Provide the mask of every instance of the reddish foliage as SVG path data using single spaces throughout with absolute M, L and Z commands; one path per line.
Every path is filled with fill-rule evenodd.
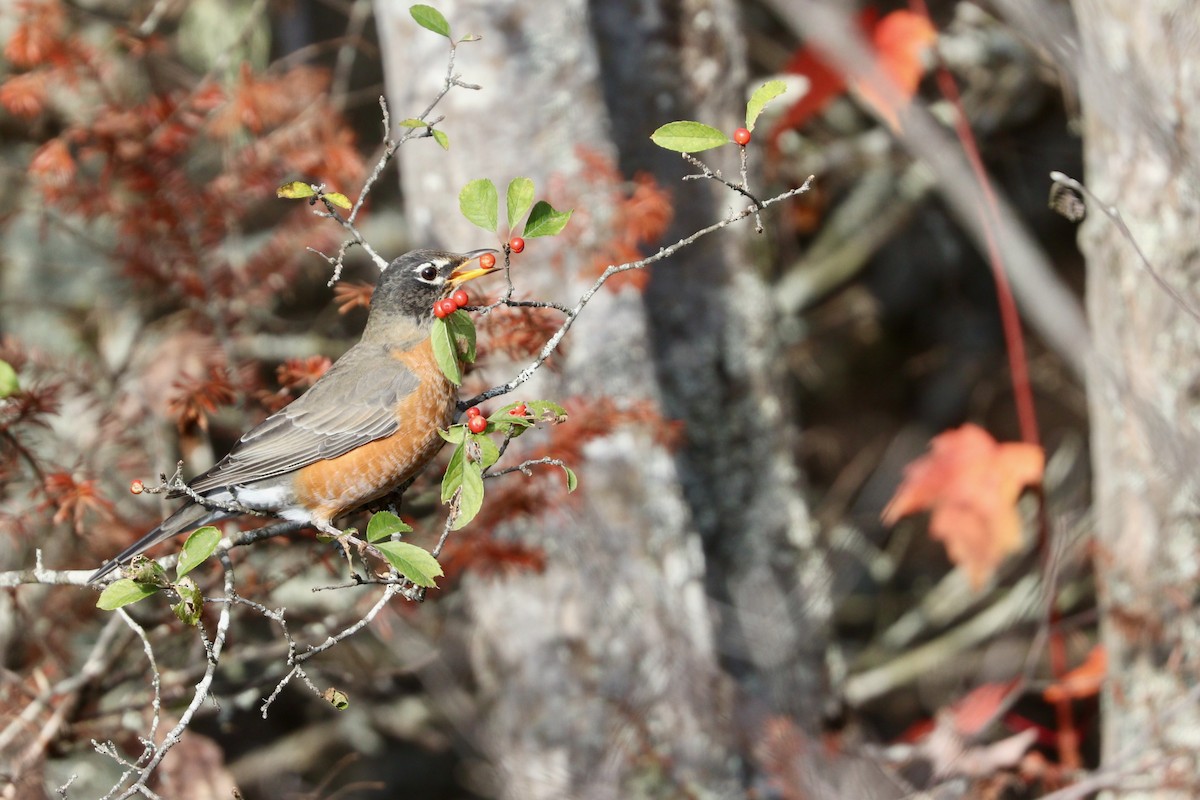
M 0 104 L 11 114 L 17 117 L 31 119 L 41 114 L 45 106 L 47 82 L 45 72 L 40 71 L 15 75 L 0 85 Z
M 969 424 L 934 437 L 930 453 L 906 467 L 904 479 L 882 514 L 884 524 L 893 525 L 903 516 L 925 510 L 931 510 L 930 534 L 945 543 L 949 557 L 965 570 L 973 586 L 979 588 L 988 580 L 1005 557 L 1021 546 L 1021 521 L 1015 504 L 1024 487 L 1040 482 L 1044 465 L 1044 454 L 1040 447 L 1022 443 L 997 443 L 987 432 L 975 425 Z
M 760 764 L 773 796 L 786 800 L 809 800 L 808 760 L 812 757 L 812 744 L 802 730 L 786 717 L 776 716 L 767 719 L 763 725 L 762 733 L 755 745 L 754 756 Z
M 208 417 L 220 407 L 232 403 L 236 397 L 236 393 L 225 370 L 219 367 L 210 367 L 206 375 L 202 377 L 184 377 L 172 384 L 168 405 L 169 412 L 182 432 L 196 426 L 205 431 L 208 431 Z
M 996 720 L 1001 707 L 1009 697 L 1017 685 L 1016 680 L 1000 683 L 988 683 L 978 687 L 956 702 L 949 708 L 955 731 L 965 737 L 974 736 L 982 732 L 985 727 Z
M 545 568 L 546 560 L 544 551 L 515 541 L 499 541 L 489 533 L 469 532 L 463 531 L 449 539 L 439 560 L 444 570 L 446 583 L 456 581 L 464 571 L 469 570 L 474 574 L 486 576 L 507 575 L 523 572 L 541 573 Z M 489 496 L 489 504 L 494 500 Z
M 315 355 L 307 358 L 298 358 L 288 359 L 277 368 L 277 379 L 280 385 L 288 389 L 303 389 L 311 387 L 332 366 L 332 362 L 327 356 Z
M 478 320 L 479 340 L 477 355 L 480 360 L 493 352 L 500 352 L 509 359 L 520 360 L 534 357 L 560 325 L 562 316 L 551 308 L 507 307 L 502 306 Z M 552 358 L 546 365 L 553 369 L 556 361 Z M 558 355 L 564 354 L 564 348 L 560 345 Z
M 345 314 L 355 308 L 369 308 L 374 287 L 370 284 L 358 282 L 349 283 L 343 281 L 336 284 L 334 288 L 335 301 L 338 305 L 338 314 Z
M 5 59 L 15 67 L 28 69 L 62 58 L 62 36 L 65 26 L 65 13 L 60 3 L 53 0 L 38 2 L 33 0 L 17 3 L 17 12 L 22 21 L 13 32 L 4 48 Z
M 1107 657 L 1105 648 L 1099 644 L 1094 646 L 1083 663 L 1079 666 L 1061 676 L 1056 682 L 1045 689 L 1042 695 L 1046 701 L 1052 703 L 1089 698 L 1098 694 L 1102 687 L 1107 674 Z
M 583 177 L 589 184 L 607 190 L 611 196 L 608 204 L 613 210 L 611 218 L 606 220 L 604 232 L 594 232 L 600 243 L 592 249 L 590 274 L 599 276 L 609 265 L 633 262 L 643 258 L 643 247 L 654 244 L 665 234 L 673 218 L 673 210 L 669 192 L 662 187 L 647 173 L 637 173 L 631 181 L 626 179 L 607 156 L 580 147 L 576 153 L 585 166 Z M 615 276 L 609 280 L 609 287 L 631 286 L 641 290 L 650 278 L 646 270 L 631 270 Z
M 56 472 L 46 476 L 42 487 L 47 501 L 41 508 L 56 508 L 52 522 L 59 524 L 71 520 L 76 531 L 81 531 L 85 515 L 91 512 L 105 519 L 114 519 L 114 508 L 112 502 L 102 496 L 94 480 L 77 481 L 72 475 L 64 472 Z

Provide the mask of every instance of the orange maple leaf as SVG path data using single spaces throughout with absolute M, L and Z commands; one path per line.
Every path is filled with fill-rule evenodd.
M 1055 703 L 1073 699 L 1084 699 L 1098 694 L 1107 674 L 1107 663 L 1106 650 L 1099 644 L 1094 646 L 1082 664 L 1074 669 L 1062 675 L 1060 679 L 1043 690 L 1043 697 L 1047 702 Z
M 925 71 L 923 60 L 925 51 L 936 41 L 937 32 L 926 16 L 903 10 L 898 10 L 883 17 L 872 32 L 871 39 L 882 73 L 891 84 L 891 89 L 905 103 L 913 97 Z M 888 101 L 888 93 L 879 86 L 871 83 L 855 82 L 852 88 L 863 102 L 875 110 L 895 131 L 899 126 L 898 114 L 902 106 Z
M 903 10 L 897 10 L 880 18 L 876 9 L 869 7 L 858 16 L 858 26 L 865 37 L 869 39 L 878 59 L 880 69 L 894 91 L 906 100 L 914 95 L 924 73 L 923 55 L 936 39 L 937 32 L 926 16 Z M 843 76 L 811 48 L 806 47 L 797 51 L 783 68 L 784 72 L 808 77 L 809 87 L 805 95 L 787 110 L 770 134 L 771 141 L 775 141 L 784 130 L 801 127 L 825 108 L 831 100 L 843 94 L 847 87 Z M 855 82 L 852 87 L 860 100 L 872 108 L 894 128 L 898 125 L 898 107 L 884 100 L 886 93 L 879 87 Z
M 906 466 L 904 478 L 882 514 L 883 523 L 891 525 L 907 514 L 931 510 L 930 534 L 945 544 L 950 559 L 965 570 L 972 586 L 978 589 L 988 580 L 1005 557 L 1019 549 L 1022 540 L 1021 523 L 1015 504 L 1023 488 L 1041 481 L 1044 468 L 1044 453 L 1040 447 L 1023 443 L 998 443 L 979 426 L 969 424 L 933 437 L 930 453 Z

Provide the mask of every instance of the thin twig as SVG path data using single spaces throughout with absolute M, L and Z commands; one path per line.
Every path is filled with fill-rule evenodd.
M 1196 321 L 1200 323 L 1200 313 L 1173 287 L 1162 277 L 1140 247 L 1117 207 L 1102 201 L 1082 183 L 1058 171 L 1051 171 L 1050 177 L 1053 182 L 1069 187 L 1091 199 L 1094 203 L 1113 223 L 1132 247 L 1144 267 L 1158 286 L 1177 302 L 1180 307 Z
M 611 277 L 627 271 L 645 268 L 672 255 L 702 238 L 756 213 L 759 208 L 765 208 L 794 196 L 807 192 L 815 178 L 810 175 L 802 185 L 735 213 L 716 223 L 701 229 L 669 246 L 661 248 L 657 253 L 640 260 L 619 265 L 610 265 L 580 297 L 574 306 L 567 310 L 567 317 L 546 343 L 536 358 L 509 382 L 491 388 L 459 404 L 460 408 L 476 405 L 488 399 L 509 393 L 530 379 L 546 360 L 554 353 L 582 310 Z

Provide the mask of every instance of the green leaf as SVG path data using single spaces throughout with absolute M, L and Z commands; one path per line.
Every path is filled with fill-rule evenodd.
M 481 35 L 472 33 L 470 33 L 463 36 L 459 41 L 459 43 L 479 41 L 483 38 Z
M 408 118 L 397 123 L 399 126 L 407 128 L 414 128 L 427 127 L 427 123 L 415 118 Z
M 785 92 L 788 85 L 782 80 L 772 80 L 766 82 L 756 89 L 747 103 L 746 114 L 746 129 L 753 131 L 757 119 L 766 105 L 772 100 Z
M 435 140 L 443 149 L 448 151 L 450 145 L 448 135 L 439 129 L 431 129 L 431 135 Z
M 336 206 L 348 210 L 352 208 L 352 203 L 343 193 L 326 193 L 322 195 L 324 199 Z
M 467 219 L 474 224 L 490 232 L 495 232 L 498 224 L 498 194 L 494 183 L 488 179 L 476 179 L 466 184 L 460 192 L 459 197 L 460 210 Z
M 710 126 L 694 121 L 677 121 L 660 126 L 650 137 L 654 143 L 665 149 L 678 152 L 691 153 L 699 152 L 728 143 L 730 141 L 724 133 Z
M 426 587 L 436 587 L 436 577 L 444 575 L 442 568 L 432 554 L 422 548 L 406 542 L 380 542 L 374 546 L 400 574 L 416 585 Z
M 431 331 L 431 345 L 435 360 L 444 375 L 456 386 L 461 385 L 462 379 L 461 367 L 459 361 L 455 337 L 445 320 L 435 318 Z
M 461 361 L 472 364 L 476 359 L 476 330 L 473 320 L 469 314 L 463 311 L 459 310 L 445 318 L 445 322 L 451 333 L 457 340 L 457 350 Z
M 533 400 L 526 403 L 527 407 L 534 419 L 549 422 L 556 424 L 560 424 L 566 421 L 568 417 L 567 413 L 564 407 L 551 401 L 543 400 Z
M 520 235 L 520 231 L 516 229 L 519 222 L 529 210 L 533 202 L 534 196 L 534 183 L 529 177 L 517 177 L 510 181 L 507 190 L 507 220 L 510 229 L 514 235 Z
M 338 710 L 344 710 L 348 708 L 350 703 L 348 695 L 343 691 L 334 687 L 330 687 L 322 693 L 322 698 L 331 704 Z
M 184 578 L 174 587 L 181 597 L 180 601 L 172 606 L 172 610 L 179 619 L 186 624 L 193 626 L 197 624 L 201 616 L 203 608 L 203 597 L 196 583 L 190 578 Z
M 277 197 L 285 199 L 301 199 L 311 197 L 316 193 L 311 185 L 302 181 L 294 181 L 283 185 L 277 189 Z
M 171 585 L 166 572 L 158 562 L 141 555 L 137 555 L 125 569 L 125 573 L 128 577 L 136 582 L 158 587 L 165 588 Z
M 441 503 L 447 503 L 462 484 L 463 467 L 465 462 L 465 444 L 456 448 L 448 461 L 441 485 Z
M 19 392 L 19 383 L 16 371 L 8 362 L 0 359 L 0 400 Z
M 393 535 L 413 532 L 413 528 L 406 523 L 393 513 L 386 511 L 381 511 L 371 516 L 366 532 L 368 542 L 375 543 L 388 539 Z
M 524 238 L 532 238 L 556 235 L 565 227 L 571 217 L 573 210 L 562 212 L 557 211 L 545 201 L 539 201 L 533 206 L 523 233 Z
M 180 553 L 176 567 L 177 578 L 182 578 L 214 553 L 221 540 L 221 535 L 217 528 L 210 526 L 205 526 L 196 530 L 188 536 Z
M 477 461 L 464 461 L 462 472 L 462 481 L 457 498 L 458 511 L 450 530 L 459 530 L 468 524 L 478 513 L 482 506 L 484 495 L 484 488 L 482 476 L 482 464 Z
M 419 4 L 410 7 L 410 13 L 415 21 L 422 27 L 440 35 L 450 38 L 450 27 L 444 16 L 436 9 L 428 5 Z
M 560 465 L 566 475 L 568 492 L 571 493 L 575 491 L 578 485 L 578 480 L 574 471 L 565 465 Z
M 471 436 L 474 442 L 479 448 L 478 458 L 482 469 L 486 469 L 496 462 L 500 456 L 499 446 L 485 433 L 479 434 L 472 434 Z
M 160 591 L 159 587 L 134 581 L 130 579 L 124 578 L 115 581 L 107 586 L 101 594 L 96 605 L 99 609 L 111 611 L 142 600 Z
M 463 443 L 467 434 L 467 430 L 465 425 L 460 424 L 451 426 L 446 430 L 439 430 L 438 433 L 446 442 L 457 445 Z

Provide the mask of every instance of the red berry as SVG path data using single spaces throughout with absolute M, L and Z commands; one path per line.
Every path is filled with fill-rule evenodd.
M 474 406 L 466 409 L 466 416 L 469 418 L 479 417 L 482 413 L 480 408 L 478 406 Z
M 516 237 L 512 237 L 509 242 L 509 249 L 514 253 L 520 253 L 524 250 L 525 242 L 523 238 L 518 236 Z
M 490 253 L 484 253 L 479 259 L 480 267 L 484 269 L 492 269 L 496 263 L 496 258 L 494 254 Z
M 449 299 L 455 304 L 456 308 L 461 308 L 469 304 L 469 298 L 467 292 L 461 289 L 458 289 L 451 294 Z
M 522 417 L 528 416 L 527 406 L 523 403 L 513 408 L 509 413 L 513 416 Z
M 442 300 L 437 300 L 433 306 L 433 314 L 439 319 L 444 319 L 447 315 L 444 305 Z
M 434 308 L 434 313 L 438 318 L 443 319 L 449 316 L 457 311 L 458 307 L 452 299 L 444 298 L 435 303 Z
M 738 145 L 745 146 L 751 141 L 751 132 L 745 128 L 738 128 L 733 134 L 733 139 Z
M 483 416 L 473 416 L 468 419 L 467 424 L 468 429 L 473 433 L 478 434 L 483 433 L 489 423 Z
M 140 494 L 144 491 L 145 487 L 143 481 L 139 480 L 133 480 L 130 485 L 130 492 L 135 495 Z

